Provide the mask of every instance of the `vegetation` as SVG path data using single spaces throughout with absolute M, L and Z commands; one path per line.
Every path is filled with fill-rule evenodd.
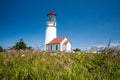
M 27 47 L 27 46 L 23 39 L 19 39 L 21 40 L 15 44 L 11 49 L 19 50 L 23 50 L 30 49 L 33 47 Z
M 73 51 L 78 52 L 82 51 L 78 48 L 75 49 L 73 49 Z
M 0 52 L 3 52 L 4 50 L 1 45 L 0 47 Z
M 68 53 L 58 52 L 51 52 L 33 51 L 27 50 L 23 51 L 22 50 L 18 51 L 0 52 L 0 80 L 119 80 L 120 78 L 120 52 L 115 52 L 117 53 L 111 52 L 106 52 L 97 54 L 87 53 L 86 54 L 81 52 L 77 53 L 71 53 L 73 54 Z

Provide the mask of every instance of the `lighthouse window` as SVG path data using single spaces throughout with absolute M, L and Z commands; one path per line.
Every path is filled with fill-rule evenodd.
M 48 19 L 48 21 L 54 21 L 54 16 L 50 15 Z

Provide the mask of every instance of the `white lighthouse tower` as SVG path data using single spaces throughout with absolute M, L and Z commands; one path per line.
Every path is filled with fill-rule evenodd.
M 46 24 L 46 29 L 45 42 L 45 51 L 46 49 L 46 44 L 47 44 L 52 40 L 57 37 L 56 30 L 56 14 L 52 11 L 51 11 L 47 14 L 48 18 Z

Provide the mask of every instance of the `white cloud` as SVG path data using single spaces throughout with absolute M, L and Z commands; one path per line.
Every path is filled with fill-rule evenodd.
M 120 47 L 120 43 L 110 43 L 110 47 Z
M 104 47 L 105 48 L 107 46 L 103 45 L 98 45 L 97 47 L 99 48 Z

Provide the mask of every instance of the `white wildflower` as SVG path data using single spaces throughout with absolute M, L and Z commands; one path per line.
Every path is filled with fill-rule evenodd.
M 26 55 L 22 54 L 21 57 L 24 57 Z

